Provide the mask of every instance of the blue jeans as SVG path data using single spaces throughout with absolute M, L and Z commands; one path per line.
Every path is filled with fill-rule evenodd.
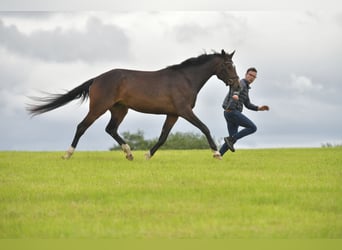
M 224 116 L 226 120 L 227 124 L 228 131 L 230 136 L 236 140 L 238 140 L 242 138 L 255 132 L 256 132 L 257 128 L 255 124 L 248 118 L 240 112 L 235 110 L 236 111 L 229 111 L 231 112 L 224 111 Z M 221 148 L 220 151 L 221 155 L 224 155 L 228 149 L 228 147 L 226 143 L 224 143 Z M 239 126 L 244 127 L 242 130 L 238 131 Z

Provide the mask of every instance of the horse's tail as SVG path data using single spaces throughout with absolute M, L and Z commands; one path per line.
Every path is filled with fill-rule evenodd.
M 33 116 L 37 115 L 53 110 L 66 104 L 75 99 L 78 99 L 82 97 L 81 102 L 85 101 L 89 96 L 89 89 L 94 80 L 94 78 L 92 78 L 79 86 L 71 90 L 64 94 L 49 94 L 48 96 L 44 97 L 32 97 L 30 98 L 34 100 L 42 103 L 44 104 L 36 104 L 28 105 L 27 110 Z

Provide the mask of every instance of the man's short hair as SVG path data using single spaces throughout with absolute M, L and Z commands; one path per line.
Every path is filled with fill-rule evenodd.
M 256 74 L 257 72 L 256 68 L 252 67 L 250 68 L 248 68 L 246 72 L 246 74 L 251 71 L 255 72 Z

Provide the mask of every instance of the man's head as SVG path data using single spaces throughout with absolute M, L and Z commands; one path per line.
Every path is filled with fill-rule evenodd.
M 257 75 L 257 70 L 253 67 L 249 68 L 248 68 L 246 72 L 245 78 L 249 83 L 250 84 L 256 79 Z

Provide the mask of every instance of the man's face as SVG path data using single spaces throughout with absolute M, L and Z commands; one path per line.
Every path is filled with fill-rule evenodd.
M 247 72 L 245 78 L 250 84 L 255 80 L 257 76 L 257 72 L 252 71 L 248 71 L 250 72 Z

